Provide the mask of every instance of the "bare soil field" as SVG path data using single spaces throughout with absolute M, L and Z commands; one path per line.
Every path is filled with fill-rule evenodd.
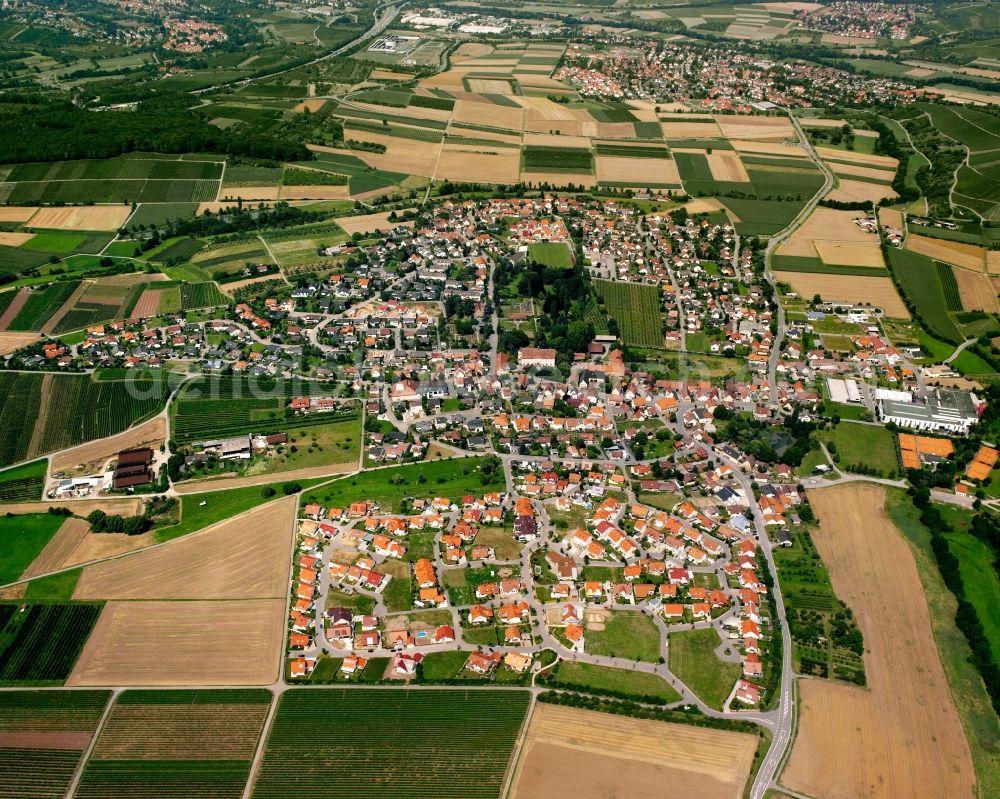
M 202 532 L 135 555 L 85 567 L 74 592 L 74 599 L 239 599 L 285 597 L 288 582 L 294 522 L 297 505 L 297 497 L 288 497 L 220 523 Z
M 384 231 L 396 226 L 413 227 L 413 221 L 405 222 L 399 221 L 393 222 L 388 219 L 391 212 L 342 217 L 336 219 L 337 224 L 350 235 L 356 232 L 369 233 L 379 229 Z
M 379 81 L 406 81 L 411 80 L 413 76 L 407 73 L 402 73 L 382 68 L 375 68 L 370 75 L 370 80 Z M 453 54 L 452 59 L 455 59 Z
M 802 709 L 798 734 L 780 783 L 792 790 L 823 799 L 935 797 L 974 797 L 975 777 L 968 745 L 938 656 L 926 601 L 913 557 L 903 537 L 884 513 L 885 490 L 881 486 L 854 484 L 808 492 L 821 525 L 812 536 L 836 592 L 852 610 L 864 637 L 867 689 L 808 678 L 800 683 Z
M 42 439 L 48 423 L 48 416 L 54 403 L 50 402 L 52 389 L 53 375 L 49 373 L 44 373 L 41 379 L 39 395 L 39 411 L 34 424 L 31 437 L 26 452 L 26 457 L 30 460 L 38 457 L 42 450 Z
M 748 774 L 758 739 L 751 735 L 636 719 L 573 708 L 537 703 L 534 708 L 512 782 L 512 799 L 531 799 L 546 795 L 571 796 L 581 799 L 603 799 L 628 796 L 632 799 L 661 799 L 665 796 L 696 796 L 708 799 L 738 799 Z
M 518 149 L 501 147 L 491 150 L 485 145 L 448 145 L 442 148 L 435 173 L 436 179 L 468 180 L 473 176 L 478 180 L 487 182 L 512 184 L 519 181 L 520 153 Z
M 672 159 L 656 158 L 632 158 L 600 155 L 595 158 L 597 179 L 601 181 L 615 181 L 620 182 L 633 181 L 635 186 L 642 187 L 655 183 L 680 185 L 680 177 L 675 163 Z
M 902 212 L 898 210 L 885 207 L 881 207 L 878 211 L 878 217 L 881 224 L 890 226 L 895 228 L 902 229 L 904 222 L 904 218 Z
M 91 231 L 114 231 L 120 228 L 132 213 L 129 205 L 116 205 L 114 206 L 91 206 L 40 208 L 31 218 L 31 227 L 53 229 Z
M 146 289 L 140 296 L 133 309 L 132 316 L 136 318 L 143 318 L 155 316 L 158 308 L 161 296 L 161 292 L 156 290 Z
M 68 686 L 163 686 L 268 685 L 277 678 L 284 635 L 285 599 L 231 601 L 135 601 L 107 603 L 67 682 Z M 227 635 L 236 635 L 236 644 L 221 654 L 219 650 Z
M 40 334 L 31 332 L 9 332 L 0 330 L 0 356 L 6 355 L 13 352 L 34 342 L 41 338 Z
M 38 502 L 4 503 L 3 508 L 5 513 L 19 514 L 44 513 L 51 507 L 70 507 L 75 514 L 84 516 L 96 509 L 102 510 L 109 514 L 132 515 L 142 512 L 144 502 L 139 497 L 132 498 L 98 499 L 87 499 L 59 502 L 49 500 Z M 127 538 L 127 536 L 120 536 L 110 535 L 106 537 L 116 537 Z
M 22 288 L 18 290 L 16 295 L 0 317 L 0 331 L 6 331 L 6 329 L 24 306 L 31 295 L 29 288 Z
M 708 139 L 721 137 L 721 132 L 718 126 L 714 121 L 704 122 L 677 122 L 661 121 L 664 138 L 669 139 Z
M 824 300 L 866 303 L 882 308 L 889 317 L 904 319 L 909 319 L 910 315 L 905 305 L 899 297 L 890 278 L 877 276 L 865 277 L 795 272 L 775 272 L 776 279 L 789 284 L 799 296 L 810 299 L 818 292 Z
M 725 137 L 729 139 L 782 139 L 795 137 L 794 129 L 788 119 L 784 117 L 743 116 L 717 115 L 715 119 Z
M 955 276 L 961 297 L 962 305 L 965 310 L 981 310 L 996 314 L 1000 309 L 998 305 L 996 292 L 989 277 L 983 274 L 952 266 L 952 270 Z
M 38 207 L 33 207 L 27 206 L 23 207 L 9 206 L 0 207 L 0 222 L 5 222 L 26 223 L 39 210 Z
M 50 468 L 53 475 L 63 473 L 69 475 L 77 472 L 85 473 L 99 469 L 112 457 L 122 450 L 146 446 L 156 449 L 164 442 L 166 434 L 166 419 L 158 416 L 142 424 L 111 437 L 88 443 L 53 455 Z
M 986 250 L 982 247 L 965 243 L 942 240 L 915 234 L 908 234 L 905 243 L 905 248 L 914 252 L 967 269 L 982 273 L 986 266 Z
M 706 156 L 713 179 L 720 181 L 749 182 L 750 179 L 745 167 L 737 154 L 731 151 L 714 151 Z
M 19 247 L 32 239 L 37 234 L 24 232 L 6 232 L 0 231 L 0 245 L 15 247 Z
M 464 42 L 454 52 L 451 57 L 453 62 L 460 59 L 465 60 L 472 58 L 480 58 L 488 55 L 493 52 L 493 45 L 473 42 Z
M 64 562 L 83 541 L 90 531 L 90 525 L 85 519 L 68 518 L 38 555 L 21 575 L 22 580 L 62 569 Z

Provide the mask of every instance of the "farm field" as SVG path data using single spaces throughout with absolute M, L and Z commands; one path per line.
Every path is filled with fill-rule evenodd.
M 0 684 L 34 684 L 57 685 L 66 681 L 101 612 L 101 603 L 18 604 L 0 603 Z
M 668 662 L 670 669 L 710 707 L 721 709 L 740 675 L 740 668 L 738 664 L 722 662 L 715 654 L 715 650 L 723 643 L 715 629 L 710 628 L 670 634 L 668 641 Z
M 39 555 L 62 525 L 65 518 L 44 513 L 17 516 L 5 515 L 0 518 L 0 585 L 16 581 Z
M 397 690 L 355 689 L 294 690 L 281 696 L 252 795 L 256 799 L 287 796 L 287 787 L 293 780 L 299 790 L 317 799 L 355 798 L 358 783 L 368 786 L 384 799 L 419 795 L 453 799 L 498 799 L 514 745 L 530 699 L 526 691 Z M 313 731 L 314 741 L 311 757 L 302 758 L 301 739 L 303 724 Z M 383 720 L 377 727 L 371 724 L 373 716 Z
M 67 559 L 83 541 L 89 533 L 90 525 L 85 519 L 73 517 L 65 518 L 56 532 L 20 576 L 24 578 L 35 577 L 42 574 L 59 570 Z M 67 594 L 66 599 L 72 598 Z
M 285 597 L 287 586 L 297 497 L 288 497 L 222 522 L 210 529 L 163 547 L 85 567 L 73 595 L 76 599 L 237 599 Z
M 234 685 L 264 685 L 272 683 L 278 677 L 278 663 L 283 643 L 286 603 L 283 599 L 197 601 L 113 601 L 107 603 L 67 683 L 74 686 L 137 685 L 147 686 Z M 206 668 L 206 659 L 218 645 L 220 634 L 216 626 L 222 618 L 231 629 L 255 631 L 253 635 L 244 635 L 226 658 L 211 658 L 211 668 Z
M 41 460 L 0 472 L 0 503 L 37 501 L 41 499 L 47 467 L 47 461 Z
M 775 270 L 776 281 L 789 284 L 792 290 L 801 297 L 810 299 L 818 293 L 825 301 L 837 301 L 868 304 L 882 309 L 889 318 L 910 319 L 910 314 L 889 277 L 868 277 L 853 275 L 808 273 L 804 272 L 788 272 Z
M 0 797 L 33 797 L 37 799 L 60 799 L 66 795 L 77 767 L 99 723 L 105 707 L 111 695 L 110 691 L 23 691 L 0 691 Z
M 794 231 L 791 237 L 777 249 L 776 254 L 780 256 L 819 258 L 824 266 L 843 265 L 859 267 L 868 267 L 884 271 L 885 266 L 882 256 L 877 235 L 866 233 L 853 220 L 864 215 L 860 212 L 842 211 L 817 207 L 804 223 Z
M 913 304 L 920 319 L 930 333 L 940 339 L 954 343 L 960 343 L 962 337 L 949 313 L 944 287 L 936 263 L 928 257 L 909 251 L 889 248 L 889 267 L 908 299 Z
M 181 690 L 177 691 L 125 691 L 117 700 L 99 735 L 85 768 L 75 796 L 90 799 L 124 794 L 135 797 L 154 797 L 186 795 L 217 799 L 237 798 L 242 796 L 256 749 L 273 697 L 268 690 Z
M 830 430 L 819 431 L 817 435 L 828 447 L 832 443 L 835 447 L 830 454 L 839 454 L 840 458 L 839 466 L 843 469 L 853 464 L 862 464 L 876 468 L 887 474 L 893 474 L 898 468 L 898 461 L 893 433 L 882 427 L 842 422 Z
M 593 284 L 598 294 L 604 298 L 608 315 L 618 323 L 621 333 L 624 344 L 654 348 L 662 348 L 664 340 L 661 317 L 662 306 L 659 286 L 615 281 L 594 280 Z
M 867 689 L 807 679 L 800 682 L 801 712 L 798 734 L 779 782 L 792 790 L 827 799 L 866 797 L 974 796 L 974 778 L 969 748 L 934 644 L 928 611 L 914 561 L 901 534 L 885 514 L 885 488 L 871 485 L 848 485 L 808 492 L 820 524 L 812 536 L 836 592 L 852 610 L 864 637 Z M 870 557 L 857 557 L 863 549 Z
M 166 431 L 166 420 L 159 416 L 114 436 L 87 443 L 55 455 L 51 458 L 51 468 L 53 475 L 70 474 L 76 471 L 87 472 L 101 468 L 106 462 L 121 450 L 147 446 L 157 449 L 165 439 Z
M 739 799 L 749 772 L 758 740 L 753 735 L 631 718 L 539 702 L 534 709 L 515 770 L 512 791 L 512 799 L 527 799 L 556 794 L 584 799 L 604 799 L 610 796 L 627 796 L 636 799 L 661 799 L 664 795 L 705 797 L 709 799 Z

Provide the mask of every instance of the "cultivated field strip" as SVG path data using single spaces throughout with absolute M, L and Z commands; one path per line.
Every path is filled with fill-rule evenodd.
M 181 690 L 177 691 L 133 691 L 122 694 L 105 723 L 74 796 L 89 799 L 109 797 L 186 797 L 212 799 L 235 799 L 242 795 L 256 748 L 272 701 L 272 694 L 266 690 Z
M 81 758 L 98 724 L 111 693 L 107 691 L 54 692 L 49 691 L 12 691 L 0 693 L 0 798 L 56 799 L 65 795 Z
M 289 796 L 289 786 L 314 799 L 351 799 L 365 793 L 385 799 L 432 797 L 436 799 L 496 799 L 500 793 L 514 742 L 522 723 L 529 700 L 528 692 L 508 691 L 325 690 L 316 692 L 305 689 L 285 693 L 281 698 L 253 792 L 255 799 Z M 309 734 L 310 756 L 303 757 L 303 736 Z

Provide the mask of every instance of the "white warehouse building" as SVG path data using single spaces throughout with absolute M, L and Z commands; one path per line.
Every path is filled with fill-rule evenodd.
M 935 389 L 923 402 L 912 396 L 909 402 L 882 396 L 878 397 L 878 407 L 880 420 L 887 423 L 892 422 L 901 427 L 911 428 L 925 431 L 964 434 L 978 421 L 982 403 L 974 394 L 950 389 Z

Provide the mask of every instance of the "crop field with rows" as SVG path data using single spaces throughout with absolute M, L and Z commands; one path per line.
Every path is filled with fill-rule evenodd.
M 66 794 L 75 771 L 111 695 L 110 691 L 26 691 L 0 691 L 0 735 L 30 736 L 30 745 L 0 746 L 0 797 L 32 797 L 36 799 L 58 799 Z
M 444 799 L 496 799 L 500 794 L 513 747 L 528 706 L 528 692 L 477 690 L 316 690 L 302 689 L 282 694 L 252 796 L 257 799 L 288 796 L 288 786 L 294 784 L 297 792 L 315 799 L 353 799 L 363 793 L 385 799 L 409 799 L 415 796 Z M 302 742 L 303 730 L 308 730 L 311 742 L 309 756 L 303 757 Z
M 623 342 L 628 345 L 658 348 L 663 346 L 664 338 L 661 325 L 661 308 L 660 291 L 657 286 L 625 282 L 596 280 L 594 284 L 599 295 L 604 298 L 608 315 L 617 322 Z
M 590 149 L 578 148 L 565 148 L 529 145 L 524 147 L 522 153 L 523 171 L 552 172 L 591 172 L 593 168 L 593 157 Z
M 0 502 L 14 502 L 37 501 L 41 498 L 47 466 L 46 460 L 40 460 L 12 469 L 0 472 Z
M 137 797 L 187 796 L 208 799 L 236 799 L 242 795 L 272 698 L 268 690 L 179 690 L 175 691 L 127 691 L 120 696 L 102 729 L 75 795 L 89 799 L 102 799 L 122 796 Z
M 33 431 L 39 408 L 42 376 L 37 374 L 5 372 L 0 374 L 0 395 L 3 399 L 0 409 L 0 466 L 5 466 L 24 459 L 31 441 Z
M 102 603 L 32 604 L 0 603 L 0 684 L 13 684 L 26 682 L 55 684 L 65 682 L 101 611 Z

